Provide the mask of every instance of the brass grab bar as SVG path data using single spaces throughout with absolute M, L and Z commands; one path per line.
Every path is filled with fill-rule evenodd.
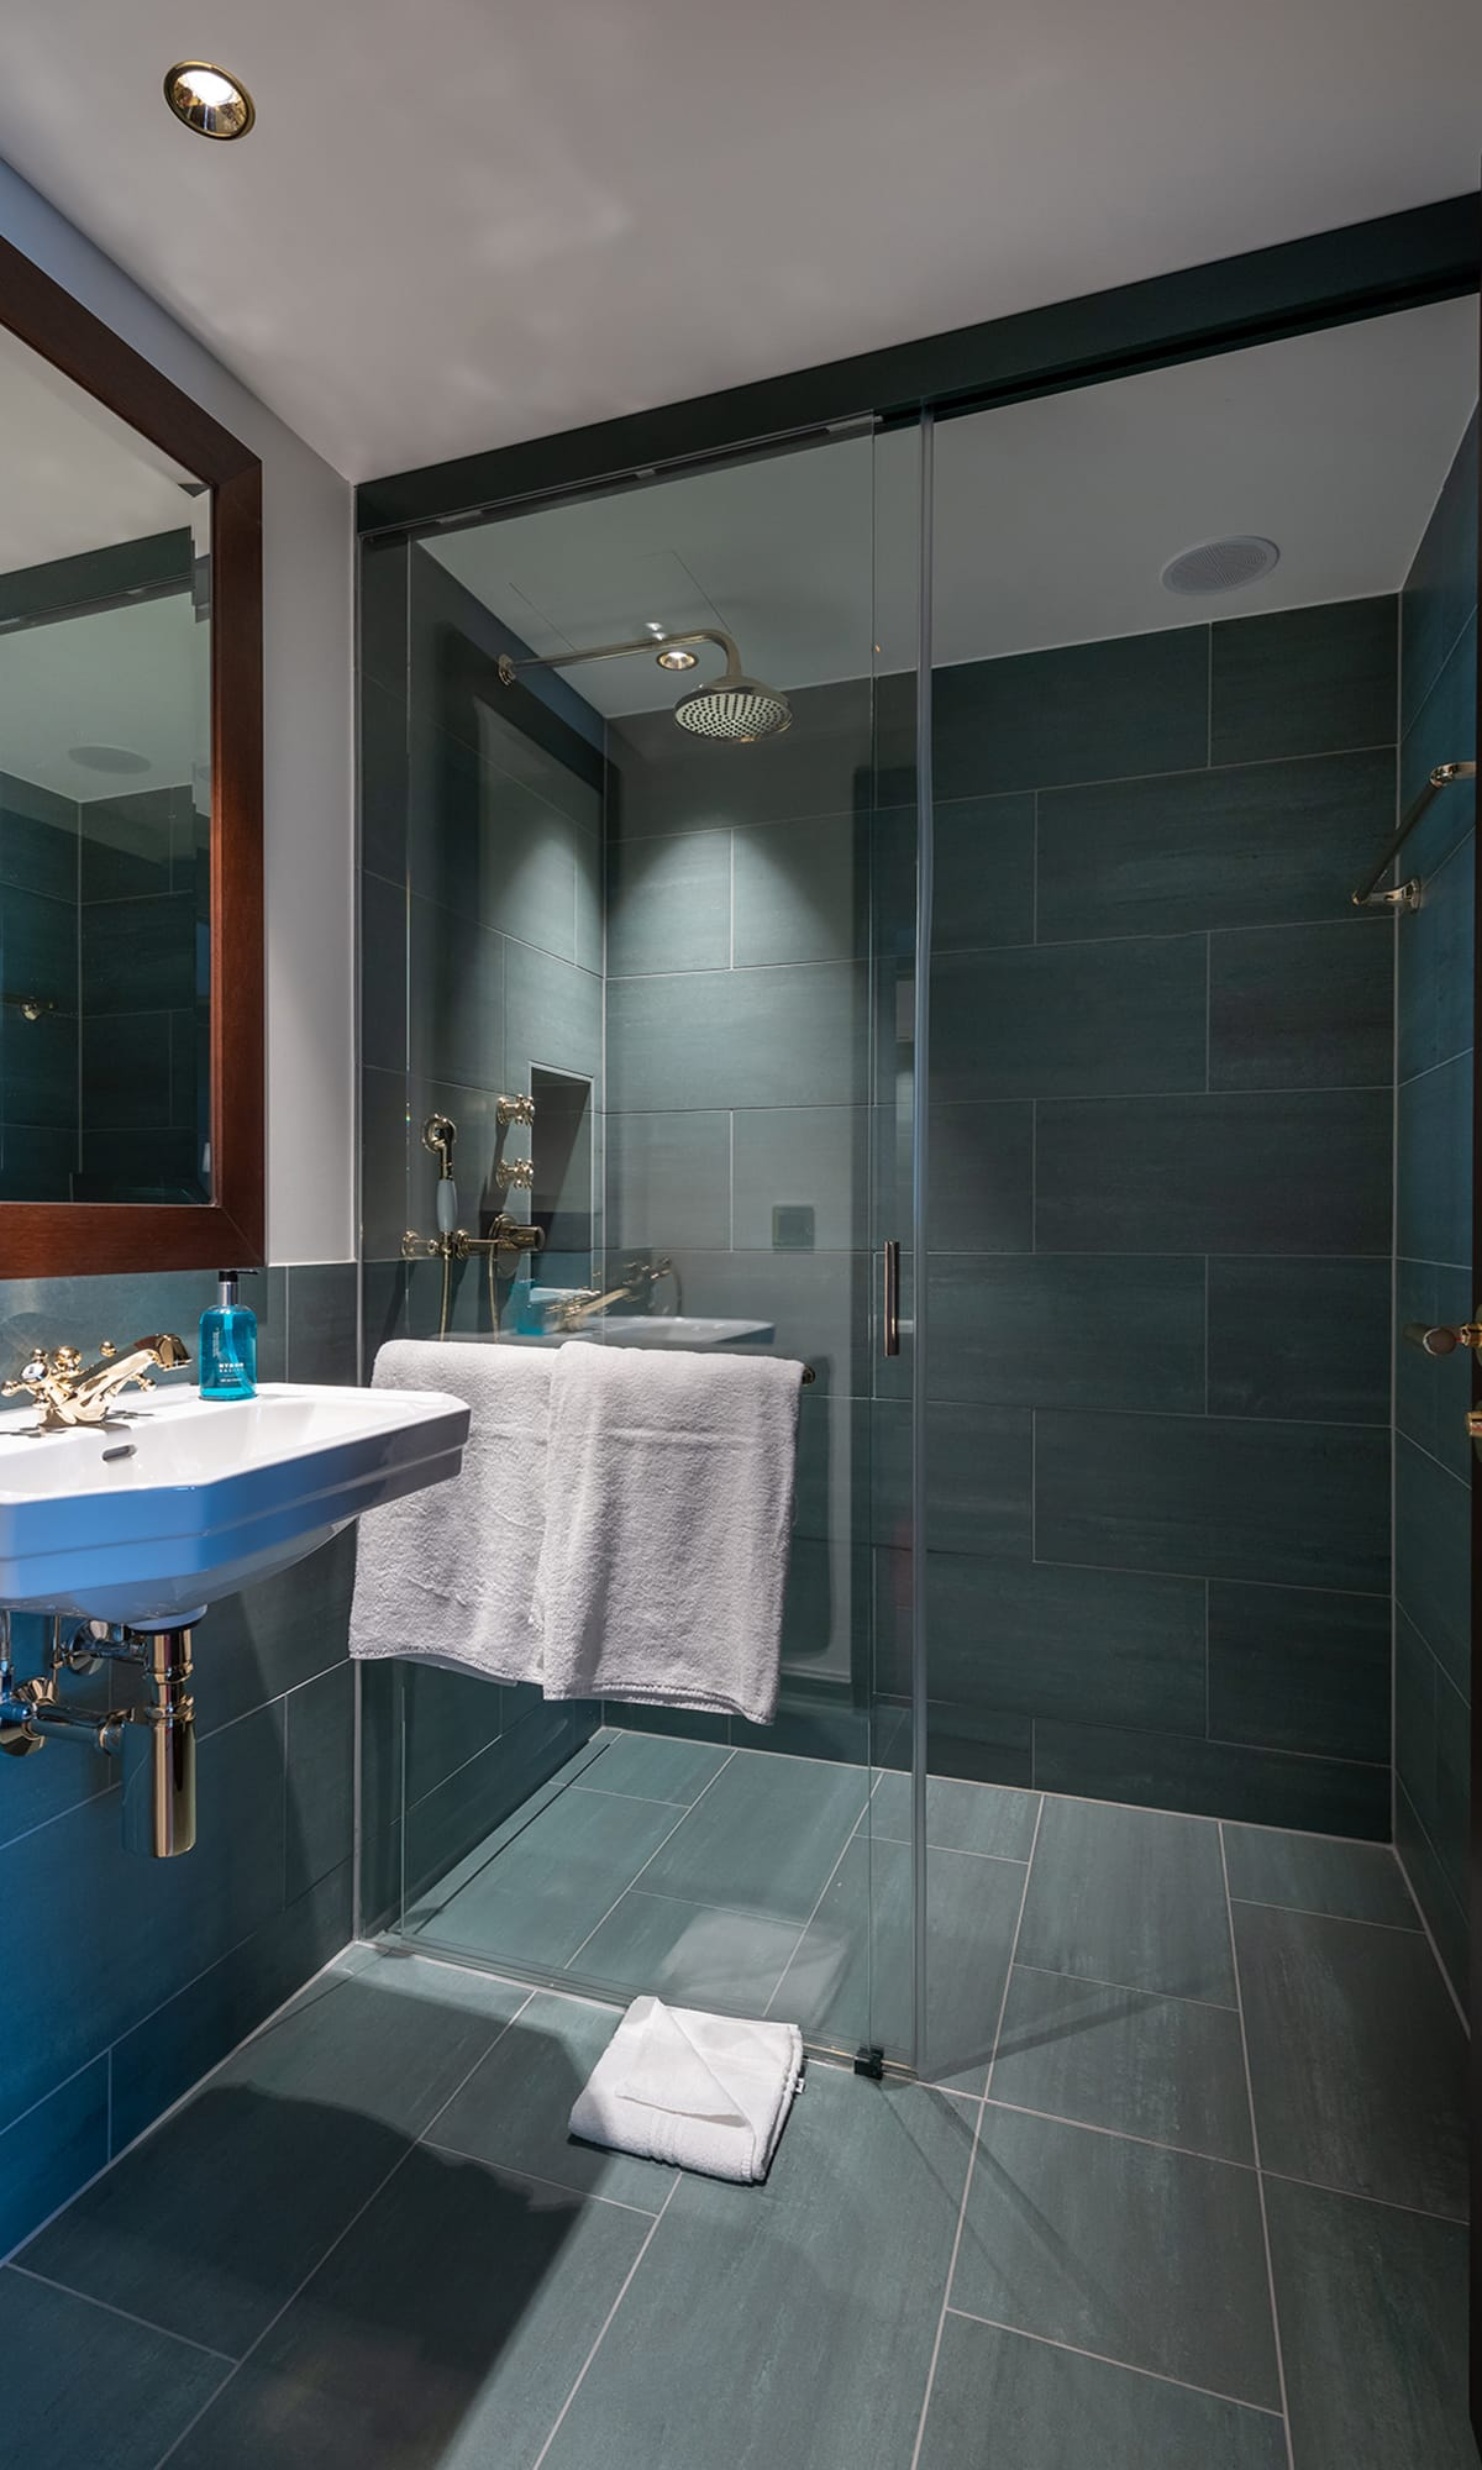
M 1419 904 L 1422 887 L 1418 877 L 1380 893 L 1375 889 L 1438 792 L 1455 781 L 1476 776 L 1476 760 L 1458 760 L 1435 765 L 1376 864 L 1351 895 L 1352 905 L 1415 909 Z

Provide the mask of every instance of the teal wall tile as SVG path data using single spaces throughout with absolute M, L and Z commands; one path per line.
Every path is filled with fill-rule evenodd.
M 171 1074 L 172 1014 L 161 1011 L 118 1014 L 90 1012 L 80 1025 L 80 1094 L 76 1083 L 79 1066 L 79 1024 L 52 1016 L 33 1025 L 23 1052 L 9 1018 L 5 1023 L 5 1106 L 11 1121 L 75 1119 L 80 1105 L 82 1123 L 89 1128 L 150 1129 L 173 1124 Z M 27 1103 L 23 1110 L 15 1084 L 23 1064 Z
M 871 780 L 875 748 L 874 693 L 869 677 L 791 692 L 792 725 L 786 734 L 743 749 L 744 761 L 717 761 L 717 749 L 678 730 L 668 710 L 626 715 L 608 724 L 608 754 L 617 779 L 607 826 L 615 839 L 773 823 L 854 812 Z
M 606 1125 L 608 1240 L 617 1246 L 728 1248 L 731 1238 L 731 1114 L 723 1109 L 613 1114 Z
M 1036 1547 L 1044 1559 L 1110 1568 L 1154 1570 L 1380 1593 L 1388 1590 L 1389 1443 L 1384 1431 L 1344 1425 L 1173 1416 L 1045 1412 L 1036 1419 Z
M 937 1701 L 1013 1715 L 1129 1725 L 1175 1732 L 1204 1730 L 1205 1682 L 1205 1592 L 1198 1581 L 1054 1567 L 1043 1561 L 999 1561 L 931 1550 L 927 1562 L 929 1691 Z M 879 1674 L 887 1689 L 904 1693 L 908 1685 L 903 1659 Z
M 1387 1841 L 1390 1833 L 1391 1777 L 1387 1766 L 1332 1760 L 1164 1733 L 1040 1720 L 1034 1726 L 1033 1782 L 1045 1792 L 1082 1794 L 1164 1810 L 1219 1813 L 1233 1820 Z
M 343 1661 L 295 1691 L 283 1701 L 286 1780 L 285 1903 L 295 1903 L 344 1861 L 354 1830 L 355 1772 L 354 1670 Z
M 1397 1853 L 1434 1940 L 1443 1968 L 1459 1999 L 1466 2004 L 1471 1968 L 1471 1928 L 1469 1904 L 1457 1900 L 1450 1889 L 1444 1868 L 1403 1784 L 1396 1784 L 1394 1830 Z
M 1471 1255 L 1473 1060 L 1468 1052 L 1402 1083 L 1398 1093 L 1396 1239 L 1400 1257 L 1464 1265 Z
M 934 673 L 933 748 L 936 795 L 945 800 L 1063 784 L 1184 770 L 1207 759 L 1209 642 L 1204 627 L 1192 627 L 945 668 Z
M 1394 744 L 1396 729 L 1397 596 L 1388 594 L 1216 623 L 1211 630 L 1211 763 L 1238 764 Z
M 606 889 L 607 967 L 611 977 L 729 967 L 731 956 L 732 835 L 723 831 L 699 831 L 674 836 L 621 842 L 609 853 Z
M 37 2106 L 0 2134 L 0 2253 L 6 2253 L 39 2222 L 64 2204 L 106 2165 L 109 2155 L 109 2059 L 105 2056 L 91 2063 L 40 2100 Z
M 1189 1091 L 1206 1086 L 1207 954 L 1201 937 L 1131 938 L 1101 943 L 937 956 L 932 969 L 932 1090 L 934 1099 L 949 1101 L 1085 1096 L 1133 1091 Z
M 140 1007 L 141 991 L 149 1008 L 190 1006 L 197 992 L 197 906 L 194 892 L 173 892 L 165 896 L 112 901 L 84 906 L 80 918 L 80 968 L 90 1011 L 125 1011 Z M 52 921 L 30 928 L 35 943 L 16 956 L 16 970 L 48 970 L 53 981 L 41 989 L 60 998 L 60 989 L 73 982 L 78 942 L 75 919 L 69 919 L 64 941 Z M 11 954 L 6 952 L 7 977 L 11 976 Z M 6 902 L 9 943 L 11 901 Z
M 409 1060 L 413 1071 L 435 1078 L 491 1088 L 499 1086 L 505 1071 L 505 985 L 507 964 L 513 978 L 515 949 L 466 911 L 442 907 L 415 895 L 410 904 Z
M 1470 1488 L 1400 1434 L 1395 1447 L 1395 1598 L 1460 1688 L 1468 1687 L 1470 1670 Z
M 822 1251 L 847 1251 L 867 1242 L 871 1120 L 865 1107 L 738 1108 L 732 1117 L 734 1193 L 731 1241 L 739 1250 L 778 1250 L 774 1211 L 801 1206 L 812 1213 L 812 1245 Z
M 1475 836 L 1469 832 L 1437 867 L 1425 875 L 1421 907 L 1400 913 L 1397 934 L 1398 1044 L 1397 1069 L 1402 1083 L 1447 1061 L 1472 1046 Z
M 74 801 L 0 770 L 0 884 L 75 904 L 79 886 L 79 808 Z
M 529 1089 L 529 1069 L 536 1064 L 598 1081 L 602 1067 L 602 982 L 598 976 L 524 944 L 507 942 L 504 1072 L 513 1075 L 517 1089 Z M 483 1073 L 476 1076 L 485 1086 L 496 1086 L 499 1076 Z
M 1215 1255 L 1208 1260 L 1208 1349 L 1209 1405 L 1211 1413 L 1387 1424 L 1390 1406 L 1391 1271 L 1388 1261 L 1309 1257 L 1278 1259 Z
M 934 812 L 934 887 L 933 948 L 939 952 L 1029 943 L 1034 940 L 1034 847 L 1035 801 L 1031 793 L 937 801 Z M 914 889 L 902 886 L 900 906 L 906 916 L 914 910 Z
M 354 1384 L 358 1378 L 358 1276 L 354 1263 L 295 1265 L 286 1272 L 288 1320 L 288 1371 L 294 1381 Z
M 1389 1091 L 1344 1091 L 1046 1101 L 1038 1109 L 1036 1239 L 1050 1251 L 1175 1251 L 1388 1256 L 1390 1245 L 1390 1151 L 1393 1102 Z
M 997 1561 L 1032 1557 L 1032 1412 L 1029 1408 L 937 1401 L 928 1405 L 926 1423 L 927 1541 L 933 1552 L 981 1554 Z M 911 1460 L 910 1410 L 906 1404 L 878 1402 L 868 1411 L 864 1449 L 872 1472 L 874 1541 L 884 1547 L 910 1544 L 909 1484 Z
M 731 958 L 735 967 L 853 959 L 867 951 L 868 845 L 865 826 L 850 813 L 813 820 L 742 829 L 733 834 L 734 936 Z
M 410 1224 L 408 1090 L 405 1074 L 369 1069 L 361 1074 L 361 1197 L 363 1249 L 368 1260 L 398 1261 L 403 1236 Z
M 407 715 L 404 694 L 389 688 L 364 668 L 359 680 L 359 749 L 360 845 L 362 865 L 388 879 L 405 880 L 408 849 L 408 774 Z
M 1018 1256 L 938 1254 L 931 1261 L 931 1309 L 928 1325 L 928 1388 L 933 1399 L 989 1399 L 1004 1406 L 1157 1408 L 1186 1414 L 1203 1411 L 1205 1381 L 1205 1274 L 1202 1260 L 1176 1255 L 1042 1253 Z
M 863 970 L 849 963 L 617 980 L 608 990 L 609 1104 L 616 1109 L 860 1103 L 866 1095 L 866 990 Z
M 1215 933 L 1210 944 L 1209 1086 L 1216 1089 L 1273 1089 L 1389 1086 L 1393 1076 L 1394 930 L 1388 920 L 1358 915 L 1350 921 Z
M 1355 879 L 1394 830 L 1394 752 L 1379 750 L 1180 774 L 1168 779 L 1138 779 L 1040 796 L 1038 933 L 1044 938 L 1144 935 L 1352 918 L 1349 896 Z
M 367 1066 L 395 1071 L 405 1070 L 408 1059 L 408 905 L 404 882 L 392 882 L 366 870 L 361 876 L 360 953 L 362 1062 Z
M 1033 1248 L 1034 1109 L 1031 1102 L 933 1102 L 930 1114 L 928 1229 L 932 1248 L 946 1252 L 1027 1252 Z
M 1476 742 L 1477 616 L 1473 611 L 1421 705 L 1402 709 L 1399 772 L 1400 811 L 1408 811 L 1436 766 L 1473 758 Z M 1406 841 L 1401 869 L 1425 879 L 1474 826 L 1477 814 L 1475 777 L 1456 780 L 1442 787 Z
M 1214 1738 L 1343 1759 L 1382 1763 L 1390 1757 L 1391 1618 L 1388 1597 L 1219 1581 L 1209 1587 L 1209 1731 Z

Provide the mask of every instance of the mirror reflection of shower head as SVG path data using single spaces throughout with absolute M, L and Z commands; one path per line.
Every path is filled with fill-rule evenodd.
M 721 677 L 682 696 L 674 709 L 675 722 L 691 734 L 714 741 L 748 744 L 785 731 L 793 720 L 790 705 L 784 693 L 744 674 L 735 640 L 719 630 L 704 629 L 666 637 L 647 637 L 565 654 L 518 660 L 502 654 L 497 669 L 503 684 L 512 685 L 520 671 L 536 667 L 568 667 L 579 663 L 650 652 L 661 667 L 671 671 L 695 666 L 694 657 L 684 658 L 684 647 L 707 642 L 724 650 L 726 665 Z

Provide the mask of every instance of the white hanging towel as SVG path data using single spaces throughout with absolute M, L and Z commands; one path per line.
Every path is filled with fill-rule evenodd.
M 405 1657 L 508 1682 L 540 1680 L 540 1647 L 530 1616 L 544 1526 L 548 1412 L 554 1356 L 550 1349 L 509 1344 L 396 1340 L 382 1346 L 375 1361 L 373 1388 L 439 1389 L 459 1398 L 471 1409 L 471 1427 L 459 1476 L 367 1513 L 360 1521 L 349 1652 L 358 1659 Z
M 557 1351 L 551 1390 L 547 1531 L 535 1588 L 535 1621 L 543 1645 L 543 1689 L 552 1699 L 603 1699 L 729 1713 L 766 1725 L 776 1713 L 802 1364 L 779 1359 L 571 1342 Z
M 793 2099 L 802 2086 L 803 2057 L 800 2031 L 789 2023 L 744 2021 L 666 2005 L 651 1996 L 634 2000 L 571 2111 L 570 2130 L 579 2139 L 738 2183 L 758 2183 L 766 2177 Z

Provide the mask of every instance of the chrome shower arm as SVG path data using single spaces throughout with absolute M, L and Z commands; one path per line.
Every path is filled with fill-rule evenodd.
M 496 666 L 502 683 L 512 685 L 520 671 L 538 667 L 563 668 L 581 663 L 613 659 L 646 651 L 658 656 L 664 649 L 706 643 L 722 648 L 726 657 L 726 679 L 742 675 L 738 648 L 731 637 L 719 629 L 702 629 L 661 636 L 653 635 L 559 655 L 530 656 L 516 660 L 508 654 L 501 655 Z

